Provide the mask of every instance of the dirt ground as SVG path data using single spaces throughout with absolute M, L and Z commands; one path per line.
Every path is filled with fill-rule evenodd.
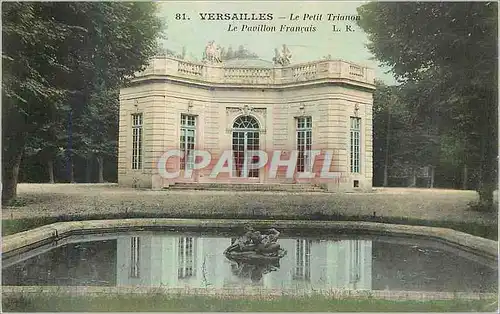
M 16 206 L 2 208 L 2 219 L 13 219 L 35 217 L 47 217 L 63 215 L 78 215 L 128 212 L 165 213 L 180 215 L 197 213 L 212 214 L 226 213 L 233 216 L 255 214 L 271 214 L 285 216 L 290 215 L 320 213 L 327 215 L 373 215 L 387 217 L 401 217 L 441 221 L 460 221 L 490 224 L 497 222 L 497 214 L 476 212 L 468 209 L 468 204 L 478 199 L 475 191 L 444 190 L 440 189 L 385 188 L 376 188 L 373 193 L 346 193 L 342 194 L 326 193 L 255 192 L 213 191 L 153 191 L 119 187 L 115 184 L 19 184 L 18 189 L 19 199 Z

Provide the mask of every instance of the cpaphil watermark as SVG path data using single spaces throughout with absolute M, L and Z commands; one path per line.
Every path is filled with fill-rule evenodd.
M 331 171 L 334 154 L 332 150 L 287 151 L 279 150 L 268 153 L 261 150 L 250 150 L 243 152 L 229 150 L 223 151 L 219 158 L 215 159 L 209 151 L 199 150 L 191 150 L 187 156 L 182 150 L 168 150 L 159 158 L 156 164 L 157 169 L 160 176 L 167 179 L 173 179 L 182 177 L 186 179 L 192 178 L 194 170 L 202 170 L 212 166 L 209 177 L 215 179 L 221 174 L 227 174 L 229 178 L 246 178 L 260 169 L 265 169 L 264 174 L 268 179 L 276 179 L 279 169 L 287 168 L 284 178 L 311 179 L 316 178 L 324 180 L 334 179 L 338 179 L 342 176 L 341 172 Z M 185 165 L 181 171 L 178 167 L 174 170 L 169 170 L 167 166 L 170 159 L 177 159 L 177 163 Z M 282 158 L 282 156 L 288 156 L 288 158 Z

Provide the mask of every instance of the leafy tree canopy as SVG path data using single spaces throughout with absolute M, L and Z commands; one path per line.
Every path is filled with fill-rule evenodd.
M 101 146 L 103 140 L 101 134 L 114 127 L 109 125 L 116 123 L 116 90 L 137 72 L 143 69 L 157 50 L 157 43 L 163 29 L 162 22 L 156 14 L 156 4 L 147 2 L 4 2 L 2 6 L 3 74 L 2 87 L 3 157 L 3 183 L 2 200 L 15 197 L 18 170 L 21 158 L 26 145 L 60 147 L 59 141 L 68 133 L 65 128 L 74 126 L 75 137 L 88 146 Z M 90 130 L 90 124 L 99 130 Z M 90 137 L 93 141 L 84 141 Z
M 425 129 L 437 129 L 437 133 L 455 137 L 454 143 L 467 143 L 471 148 L 464 151 L 475 151 L 480 157 L 481 184 L 479 190 L 481 202 L 491 208 L 493 191 L 496 187 L 497 149 L 498 128 L 497 123 L 497 52 L 498 6 L 496 2 L 372 2 L 357 8 L 361 18 L 357 21 L 359 25 L 368 35 L 370 41 L 368 48 L 380 62 L 390 67 L 401 83 L 402 96 L 406 103 L 414 107 L 415 119 Z

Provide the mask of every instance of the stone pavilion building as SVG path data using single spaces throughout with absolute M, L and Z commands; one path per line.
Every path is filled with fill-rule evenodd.
M 332 191 L 368 191 L 372 186 L 372 111 L 374 84 L 374 70 L 347 61 L 326 59 L 297 64 L 291 63 L 289 50 L 284 46 L 272 62 L 259 59 L 235 59 L 222 62 L 212 41 L 206 48 L 203 62 L 195 62 L 169 57 L 157 57 L 150 61 L 150 65 L 120 92 L 119 150 L 118 157 L 118 181 L 120 185 L 159 189 L 182 183 L 204 184 L 209 183 L 234 184 L 238 183 L 269 184 L 320 184 Z M 254 150 L 267 151 L 270 160 L 274 151 L 282 151 L 281 159 L 297 158 L 294 174 L 291 178 L 284 167 L 279 167 L 276 176 L 270 176 L 268 165 L 258 169 L 250 169 L 247 153 Z M 311 150 L 334 151 L 329 170 L 340 173 L 340 177 L 323 181 L 317 178 L 301 179 L 299 173 L 318 173 L 322 167 L 322 154 L 312 159 Z M 225 151 L 231 151 L 231 163 L 223 163 L 231 170 L 214 176 L 210 174 Z M 202 162 L 191 155 L 192 150 L 208 151 L 212 159 L 205 167 L 196 170 L 194 165 Z M 164 160 L 165 152 L 179 149 L 180 154 Z M 160 164 L 170 173 L 179 173 L 173 177 L 164 177 Z

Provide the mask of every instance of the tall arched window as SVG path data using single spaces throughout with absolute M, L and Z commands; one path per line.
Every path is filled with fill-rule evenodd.
M 258 130 L 259 128 L 259 124 L 256 118 L 255 118 L 251 116 L 240 116 L 234 121 L 233 126 L 234 129 L 253 129 Z
M 238 177 L 243 177 L 258 178 L 259 174 L 258 169 L 250 169 L 249 165 L 258 162 L 258 157 L 253 156 L 247 152 L 254 150 L 259 150 L 259 123 L 256 118 L 249 115 L 245 115 L 237 118 L 233 123 L 232 144 L 234 163 L 234 175 Z

